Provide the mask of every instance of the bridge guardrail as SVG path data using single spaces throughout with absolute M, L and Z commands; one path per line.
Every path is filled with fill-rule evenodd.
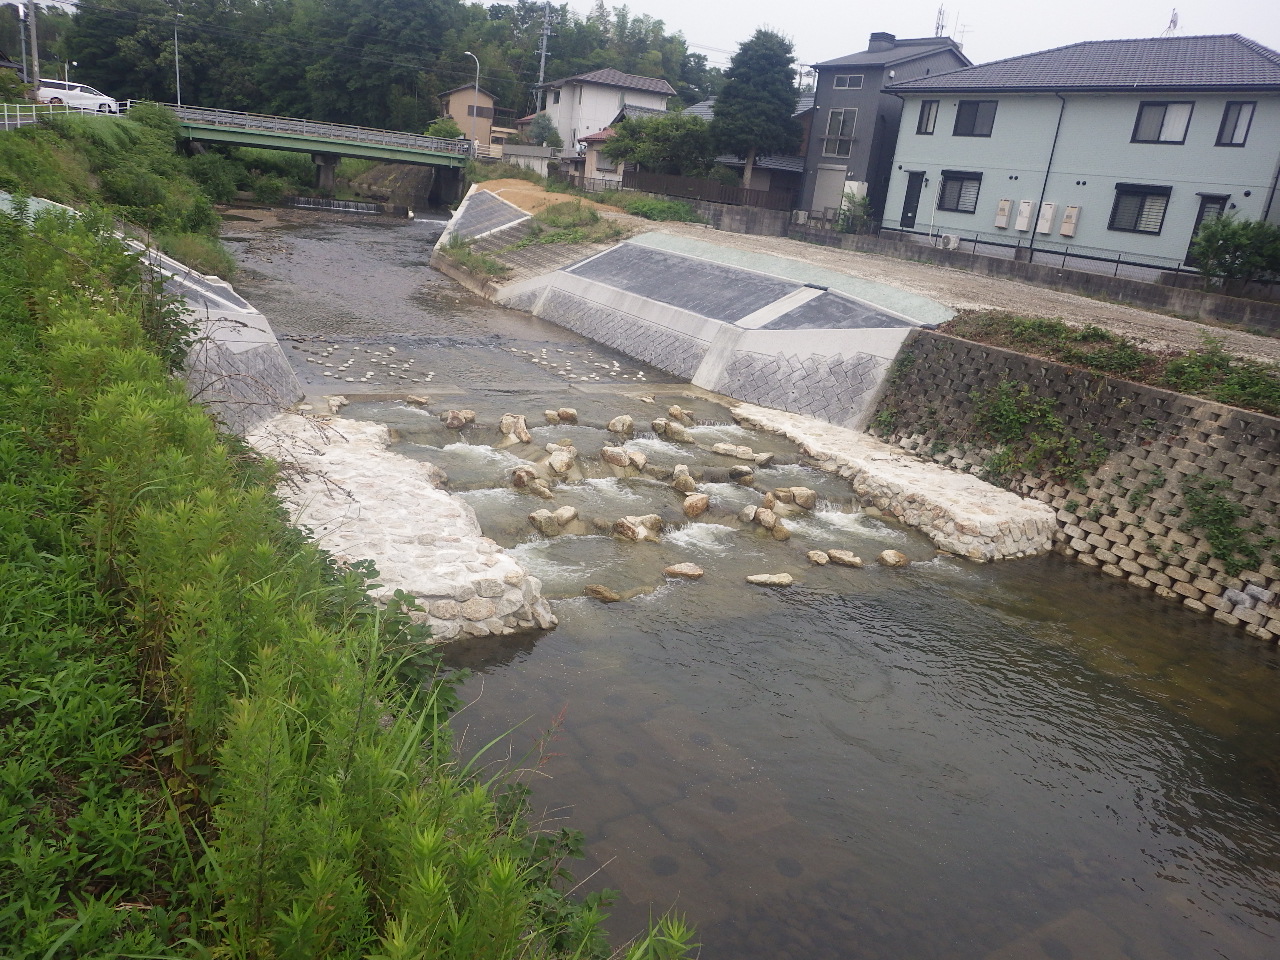
M 474 155 L 471 141 L 439 138 L 358 126 L 200 107 L 159 104 L 173 111 L 180 119 L 188 122 L 250 130 L 257 130 L 386 146 L 395 146 L 440 153 L 449 153 L 468 157 Z

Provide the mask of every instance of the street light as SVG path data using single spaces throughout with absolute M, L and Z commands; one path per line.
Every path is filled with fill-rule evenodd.
M 175 69 L 176 100 L 177 106 L 182 107 L 180 68 L 178 37 L 178 29 L 179 21 L 183 15 L 179 12 L 175 14 L 173 39 L 174 45 Z
M 472 110 L 471 131 L 472 148 L 474 153 L 476 147 L 476 117 L 478 113 L 479 104 L 478 100 L 479 90 L 480 64 L 477 56 L 469 51 L 464 51 L 465 55 L 472 57 L 476 64 L 476 68 Z

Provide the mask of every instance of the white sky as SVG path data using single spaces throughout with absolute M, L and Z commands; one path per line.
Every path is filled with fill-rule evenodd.
M 977 64 L 1081 41 L 1160 36 L 1165 30 L 1176 6 L 1179 22 L 1176 33 L 1183 35 L 1238 33 L 1280 51 L 1280 3 L 1275 0 L 1196 0 L 1179 4 L 1176 0 L 1065 0 L 1052 4 L 1027 0 L 945 0 L 945 33 L 962 42 L 966 55 Z M 758 27 L 765 26 L 792 38 L 800 64 L 823 61 L 865 50 L 870 32 L 885 31 L 901 37 L 933 36 L 939 5 L 937 0 L 900 0 L 877 11 L 878 4 L 861 4 L 847 0 L 805 0 L 796 4 L 767 0 L 625 0 L 630 11 L 663 20 L 668 33 L 683 32 L 693 52 L 706 54 L 713 65 L 726 65 L 731 55 Z M 590 0 L 569 0 L 578 13 L 589 12 Z M 606 6 L 621 5 L 622 0 L 606 0 Z

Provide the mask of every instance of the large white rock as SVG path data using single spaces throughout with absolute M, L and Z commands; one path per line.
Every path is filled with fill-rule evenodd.
M 384 425 L 346 419 L 330 422 L 285 413 L 261 425 L 246 438 L 259 452 L 293 468 L 291 482 L 278 490 L 295 524 L 310 529 L 317 543 L 344 563 L 371 558 L 379 568 L 380 599 L 402 590 L 416 598 L 427 613 L 417 615 L 431 627 L 434 639 L 446 640 L 464 633 L 480 636 L 531 628 L 549 629 L 557 623 L 540 591 L 542 584 L 493 541 L 483 535 L 470 504 L 433 487 L 435 467 L 388 451 L 389 435 Z
M 938 548 L 979 562 L 1045 554 L 1051 549 L 1057 524 L 1054 508 L 1035 500 L 1024 498 L 965 473 L 947 470 L 934 463 L 903 455 L 901 451 L 867 435 L 807 417 L 739 403 L 732 408 L 736 420 L 745 425 L 782 434 L 791 439 L 823 469 L 849 479 L 857 499 L 927 534 Z

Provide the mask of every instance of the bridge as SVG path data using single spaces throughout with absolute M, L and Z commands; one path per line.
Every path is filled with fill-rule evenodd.
M 476 152 L 474 144 L 466 139 L 448 139 L 373 128 L 202 107 L 160 104 L 173 112 L 179 120 L 184 135 L 192 140 L 250 146 L 311 154 L 317 166 L 316 187 L 331 192 L 338 161 L 345 156 L 460 170 Z M 0 105 L 0 129 L 32 123 L 53 112 L 83 112 L 70 105 Z M 122 113 L 135 103 L 144 101 L 126 101 L 120 104 Z M 114 115 L 88 113 L 105 119 Z

